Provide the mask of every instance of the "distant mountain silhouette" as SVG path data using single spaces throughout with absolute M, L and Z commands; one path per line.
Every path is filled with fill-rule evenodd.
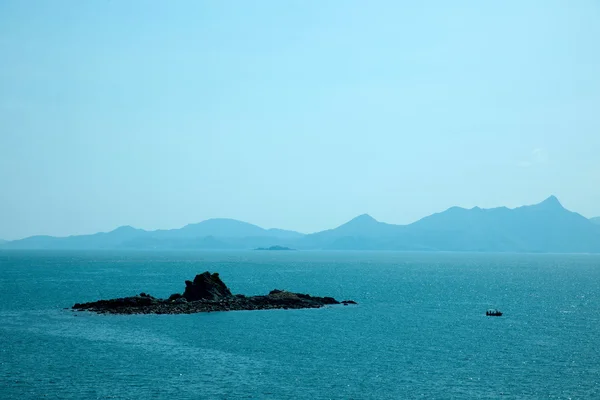
M 229 219 L 212 219 L 186 226 L 180 229 L 148 231 L 125 226 L 106 233 L 58 238 L 47 236 L 36 236 L 5 243 L 2 248 L 43 249 L 244 249 L 267 248 L 275 245 L 300 249 L 365 250 L 469 251 L 490 252 L 587 252 L 600 253 L 600 219 L 588 219 L 563 207 L 554 195 L 538 204 L 511 209 L 503 207 L 489 209 L 452 207 L 445 211 L 428 216 L 409 225 L 396 225 L 380 222 L 365 213 L 336 228 L 306 235 L 296 232 L 277 229 L 265 229 L 245 222 Z
M 379 222 L 367 215 L 360 216 L 337 228 L 309 235 L 302 239 L 302 244 L 299 248 L 327 249 L 396 250 L 510 252 L 600 252 L 600 227 L 579 214 L 567 211 L 554 195 L 538 204 L 510 209 L 503 207 L 490 209 L 453 207 L 443 212 L 431 215 L 409 225 L 392 225 Z
M 510 209 L 504 207 L 489 209 L 474 208 L 469 210 L 457 207 L 450 208 L 444 212 L 424 218 L 410 225 L 411 234 L 419 236 L 419 241 L 436 250 L 485 251 L 561 252 L 600 252 L 600 229 L 583 216 L 565 209 L 554 195 L 538 204 Z
M 39 236 L 34 236 L 20 240 L 11 241 L 4 246 L 11 248 L 36 249 L 85 249 L 108 248 L 117 248 L 124 242 L 144 233 L 145 231 L 127 226 L 122 226 L 110 232 L 105 233 L 103 232 L 90 235 L 82 235 L 65 237 Z
M 594 222 L 592 223 L 600 224 L 600 217 L 593 217 L 595 218 L 591 218 L 590 221 Z
M 235 238 L 269 236 L 279 237 L 296 238 L 304 236 L 297 232 L 289 231 L 278 229 L 264 229 L 255 225 L 248 223 L 232 219 L 218 218 L 220 219 L 211 219 L 195 224 L 189 224 L 177 231 L 182 235 L 188 237 L 199 237 L 211 235 L 217 237 L 226 237 Z
M 35 236 L 6 243 L 5 248 L 38 249 L 239 249 L 269 246 L 279 243 L 285 243 L 303 237 L 302 233 L 278 229 L 264 229 L 255 225 L 231 219 L 210 219 L 199 223 L 187 225 L 180 229 L 147 231 L 127 226 L 123 226 L 109 232 L 65 237 Z
M 384 249 L 388 248 L 387 243 L 406 229 L 404 226 L 388 224 L 378 221 L 367 214 L 363 214 L 336 228 L 319 232 L 305 236 L 299 244 L 300 248 L 319 249 L 329 249 L 344 250 L 348 249 L 363 250 L 369 250 Z
M 330 235 L 338 237 L 347 236 L 376 237 L 389 235 L 394 233 L 398 226 L 384 223 L 376 220 L 368 214 L 363 214 L 336 228 L 331 230 L 319 232 L 313 235 Z

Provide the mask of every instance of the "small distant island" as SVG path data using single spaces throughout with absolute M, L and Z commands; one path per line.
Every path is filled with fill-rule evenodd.
M 267 295 L 257 296 L 233 295 L 230 290 L 220 278 L 218 273 L 211 273 L 207 271 L 197 275 L 193 281 L 185 281 L 186 286 L 183 294 L 177 293 L 173 294 L 167 299 L 159 299 L 145 293 L 141 293 L 136 296 L 106 300 L 102 300 L 86 303 L 76 303 L 71 309 L 78 311 L 88 311 L 104 314 L 186 314 L 203 312 L 253 310 L 319 308 L 329 305 L 341 304 L 345 305 L 357 303 L 351 300 L 338 301 L 332 297 L 320 297 L 274 289 Z
M 264 247 L 259 247 L 253 250 L 270 251 L 289 251 L 296 250 L 291 248 L 283 246 L 282 246 L 277 245 L 266 248 Z

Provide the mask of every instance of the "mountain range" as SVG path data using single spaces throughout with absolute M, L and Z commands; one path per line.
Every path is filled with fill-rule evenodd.
M 503 207 L 489 209 L 453 207 L 445 211 L 428 216 L 408 225 L 396 225 L 379 222 L 367 214 L 363 214 L 336 228 L 307 235 L 292 231 L 277 229 L 265 229 L 245 222 L 229 219 L 211 219 L 177 229 L 148 231 L 127 226 L 120 227 L 110 232 L 66 237 L 34 236 L 19 240 L 0 243 L 1 249 L 249 249 L 279 245 L 298 249 L 440 251 L 517 252 L 600 253 L 600 218 L 588 219 L 579 214 L 565 209 L 554 195 L 540 203 L 511 209 Z

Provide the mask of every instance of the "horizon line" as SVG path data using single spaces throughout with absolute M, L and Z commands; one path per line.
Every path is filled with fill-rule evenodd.
M 266 228 L 257 224 L 239 219 L 224 217 L 212 217 L 196 222 L 189 223 L 177 228 L 164 228 L 150 229 L 138 228 L 131 225 L 120 225 L 111 230 L 105 231 L 98 231 L 90 233 L 73 234 L 62 236 L 56 236 L 48 234 L 36 234 L 14 239 L 4 239 L 0 238 L 0 241 L 4 241 L 9 242 L 21 240 L 34 237 L 43 237 L 66 238 L 80 236 L 89 236 L 104 233 L 110 233 L 122 228 L 128 228 L 150 232 L 177 230 L 185 228 L 186 226 L 195 225 L 214 220 L 227 220 L 239 222 L 255 226 L 264 230 L 280 230 L 297 233 L 305 236 L 337 228 L 358 218 L 363 216 L 367 216 L 379 223 L 384 223 L 389 225 L 406 226 L 413 224 L 425 218 L 442 213 L 455 208 L 466 210 L 473 210 L 477 209 L 484 210 L 505 209 L 514 210 L 523 207 L 539 205 L 548 201 L 556 201 L 560 206 L 564 208 L 557 197 L 554 195 L 550 195 L 543 200 L 537 203 L 520 205 L 515 207 L 499 206 L 487 208 L 476 206 L 469 208 L 458 206 L 450 206 L 441 211 L 435 212 L 421 217 L 409 223 L 401 224 L 383 222 L 373 217 L 368 213 L 363 213 L 349 219 L 337 225 L 333 228 L 330 228 L 307 233 L 292 229 L 286 229 L 274 227 Z M 594 217 L 583 217 L 587 219 L 600 218 L 600 216 Z

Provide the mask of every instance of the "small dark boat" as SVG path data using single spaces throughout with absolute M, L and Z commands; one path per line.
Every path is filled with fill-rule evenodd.
M 490 309 L 486 311 L 486 316 L 494 316 L 498 317 L 503 315 L 504 314 L 500 311 L 496 309 Z

